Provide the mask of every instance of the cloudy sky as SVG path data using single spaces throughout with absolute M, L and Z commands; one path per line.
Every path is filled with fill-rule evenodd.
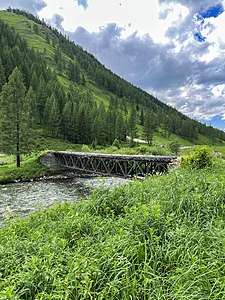
M 154 95 L 160 100 L 176 108 L 186 115 L 225 130 L 225 0 L 93 0 L 0 0 L 0 10 L 9 6 L 27 10 L 37 15 L 66 34 L 78 44 L 93 54 L 107 67 L 129 81 Z

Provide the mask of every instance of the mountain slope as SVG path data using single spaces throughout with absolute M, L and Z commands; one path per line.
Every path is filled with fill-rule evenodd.
M 9 11 L 0 11 L 0 25 L 1 35 L 0 46 L 2 50 L 0 54 L 2 68 L 6 81 L 17 65 L 24 75 L 24 80 L 27 90 L 27 97 L 29 101 L 32 128 L 41 130 L 45 136 L 60 137 L 75 143 L 89 144 L 93 142 L 100 144 L 111 144 L 115 138 L 122 141 L 129 135 L 133 138 L 138 137 L 144 138 L 150 142 L 156 131 L 166 138 L 172 133 L 195 143 L 199 143 L 199 136 L 209 139 L 211 143 L 219 139 L 225 141 L 225 133 L 208 126 L 199 123 L 181 114 L 177 110 L 166 105 L 147 93 L 127 82 L 103 66 L 95 57 L 76 45 L 60 33 L 25 11 L 11 10 Z M 0 89 L 5 81 L 0 79 Z

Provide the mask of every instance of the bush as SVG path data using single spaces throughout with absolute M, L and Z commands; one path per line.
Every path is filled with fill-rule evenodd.
M 91 149 L 96 150 L 97 148 L 97 140 L 96 139 L 92 142 L 91 147 Z
M 149 154 L 149 149 L 144 146 L 141 146 L 137 148 L 138 152 L 143 155 L 145 154 Z
M 121 148 L 121 144 L 119 140 L 117 139 L 115 139 L 112 145 L 112 146 L 118 148 L 116 149 L 120 149 Z
M 157 156 L 163 156 L 168 155 L 167 150 L 164 148 L 158 146 L 154 146 L 151 151 L 152 155 L 157 155 L 155 156 L 159 155 Z
M 169 144 L 169 148 L 171 152 L 177 155 L 179 151 L 179 146 L 180 146 L 178 141 L 174 140 L 175 141 L 171 141 Z
M 88 145 L 82 145 L 81 151 L 84 152 L 90 152 L 91 150 Z
M 116 152 L 117 152 L 118 148 L 115 146 L 111 146 L 105 149 L 107 150 L 105 152 L 110 154 Z
M 189 167 L 193 169 L 202 169 L 207 167 L 211 167 L 212 163 L 212 156 L 208 148 L 204 147 L 199 147 L 195 149 L 194 152 L 189 155 L 185 157 L 182 157 L 181 160 L 180 165 L 183 167 Z

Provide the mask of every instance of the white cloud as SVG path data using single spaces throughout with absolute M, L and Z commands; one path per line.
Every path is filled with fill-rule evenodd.
M 140 36 L 147 34 L 149 34 L 154 41 L 166 43 L 168 40 L 166 33 L 167 29 L 173 24 L 175 24 L 185 18 L 188 15 L 189 9 L 179 4 L 165 4 L 161 7 L 156 0 L 152 1 L 146 0 L 139 0 L 137 8 L 137 2 L 133 0 L 116 0 L 112 1 L 98 0 L 89 0 L 87 8 L 85 9 L 73 0 L 67 0 L 67 3 L 63 0 L 45 0 L 47 5 L 39 14 L 41 18 L 50 19 L 55 14 L 60 14 L 64 19 L 62 26 L 67 31 L 74 31 L 78 27 L 82 27 L 91 32 L 98 32 L 100 28 L 105 27 L 110 23 L 115 23 L 120 27 L 124 28 L 122 35 L 124 38 L 135 32 Z
M 225 95 L 225 84 L 219 84 L 212 88 L 212 94 L 217 97 L 220 97 Z

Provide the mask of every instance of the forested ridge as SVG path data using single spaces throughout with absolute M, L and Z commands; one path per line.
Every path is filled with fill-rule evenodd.
M 225 140 L 225 133 L 221 131 L 202 124 L 185 116 L 173 108 L 168 106 L 141 89 L 134 86 L 104 67 L 95 57 L 76 45 L 61 33 L 47 25 L 29 13 L 15 9 L 0 12 L 0 89 L 3 98 L 7 96 L 3 86 L 8 83 L 16 67 L 20 71 L 25 89 L 23 104 L 20 108 L 26 112 L 24 123 L 31 131 L 38 132 L 46 136 L 57 138 L 63 138 L 73 143 L 109 145 L 115 140 L 124 141 L 128 134 L 132 138 L 140 136 L 150 142 L 154 133 L 159 130 L 166 136 L 173 133 L 193 142 L 197 141 L 198 133 L 212 139 L 218 139 Z M 19 17 L 23 31 L 12 27 L 14 19 Z M 31 38 L 38 40 L 36 45 L 32 45 Z

